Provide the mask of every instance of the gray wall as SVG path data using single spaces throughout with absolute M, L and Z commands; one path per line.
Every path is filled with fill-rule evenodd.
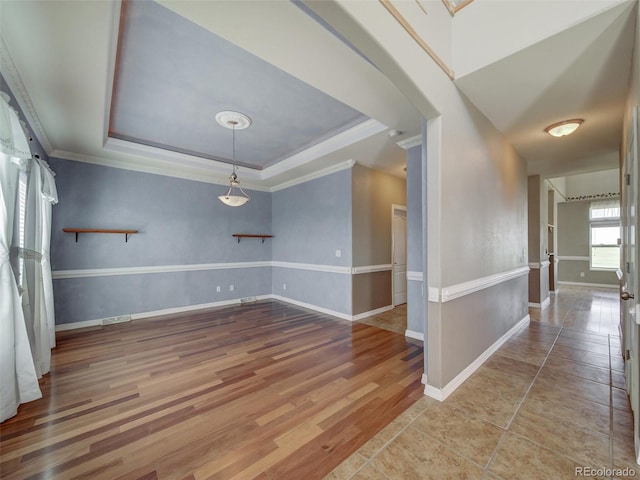
M 250 192 L 253 200 L 244 206 L 241 213 L 222 204 L 217 198 L 226 188 L 222 186 L 53 158 L 49 162 L 55 173 L 60 203 L 53 208 L 51 260 L 54 271 L 258 261 L 271 260 L 271 241 L 245 239 L 238 244 L 232 233 L 271 233 L 271 195 L 263 192 Z M 57 323 L 61 324 L 219 301 L 271 293 L 271 267 L 217 270 L 59 279 L 54 280 L 54 288 Z M 64 227 L 93 228 L 127 228 L 140 230 L 125 243 L 123 235 L 97 234 L 81 234 L 77 243 L 73 234 L 61 232 Z M 216 286 L 221 286 L 221 292 L 216 292 Z
M 392 205 L 406 205 L 406 181 L 361 165 L 356 165 L 353 169 L 352 187 L 353 251 L 353 266 L 361 266 L 387 264 L 391 264 L 392 234 Z M 392 305 L 392 271 L 379 272 L 358 274 L 353 276 L 352 291 L 353 315 Z M 372 289 L 377 293 L 372 295 Z
M 274 237 L 272 253 L 272 261 L 348 267 L 352 266 L 352 169 L 347 169 L 272 193 L 272 226 Z M 289 268 L 273 267 L 273 293 L 294 300 L 311 304 L 344 314 L 352 314 L 351 276 L 346 274 Z M 336 257 L 336 250 L 341 250 L 341 257 Z
M 482 114 L 459 93 L 441 84 L 442 94 L 431 98 L 438 99 L 443 116 L 427 120 L 428 258 L 428 286 L 439 289 L 474 281 L 523 267 L 527 264 L 527 180 L 526 163 Z M 471 365 L 479 355 L 527 315 L 527 282 L 525 275 L 447 302 L 428 302 L 426 369 L 429 387 L 443 389 L 467 366 Z
M 558 256 L 586 257 L 586 260 L 560 260 L 558 268 L 558 282 L 592 283 L 597 284 L 618 285 L 618 280 L 614 271 L 591 271 L 589 261 L 589 242 L 590 230 L 589 213 L 590 201 L 559 202 L 558 207 L 557 229 L 558 247 Z M 584 277 L 580 275 L 584 272 Z
M 353 266 L 361 266 L 383 264 L 391 263 L 392 236 L 391 231 L 391 204 L 406 205 L 406 182 L 396 177 L 357 164 L 353 169 L 353 189 L 352 193 L 353 209 Z
M 422 195 L 423 191 L 422 182 L 422 145 L 407 150 L 407 257 L 407 270 L 411 272 L 423 272 L 422 231 Z M 414 280 L 408 280 L 407 330 L 418 333 L 424 333 L 424 321 L 423 323 L 425 305 L 423 293 L 423 282 Z

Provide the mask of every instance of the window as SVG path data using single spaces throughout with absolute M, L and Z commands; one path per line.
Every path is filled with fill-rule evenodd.
M 19 176 L 18 198 L 17 207 L 18 229 L 18 247 L 21 249 L 25 248 L 26 220 L 27 183 L 28 181 L 27 171 L 21 170 Z M 21 294 L 24 287 L 24 259 L 22 255 L 18 255 L 17 261 L 18 267 L 17 282 L 19 290 Z
M 619 244 L 620 234 L 620 208 L 619 201 L 607 201 L 605 202 L 592 202 L 590 209 L 590 266 L 591 270 L 615 270 L 619 268 L 620 264 L 620 248 Z

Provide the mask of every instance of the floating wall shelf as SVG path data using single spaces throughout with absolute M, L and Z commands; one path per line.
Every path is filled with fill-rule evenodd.
M 129 235 L 133 234 L 138 233 L 138 230 L 111 229 L 92 229 L 70 228 L 63 228 L 63 231 L 67 233 L 75 233 L 75 241 L 78 242 L 78 235 L 81 233 L 87 233 L 110 234 L 125 234 L 125 243 L 128 242 Z
M 237 242 L 240 243 L 241 238 L 261 238 L 263 244 L 266 237 L 267 238 L 273 238 L 273 235 L 267 235 L 247 234 L 232 234 L 233 237 L 237 238 Z

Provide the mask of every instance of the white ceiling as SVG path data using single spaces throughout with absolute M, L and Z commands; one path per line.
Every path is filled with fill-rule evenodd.
M 527 160 L 529 173 L 550 177 L 618 167 L 618 149 L 622 133 L 622 123 L 629 84 L 635 27 L 632 2 L 625 2 L 602 12 L 504 58 L 455 80 L 456 84 L 468 97 L 506 136 L 519 153 Z M 559 138 L 550 137 L 544 130 L 550 124 L 573 118 L 584 118 L 584 124 L 571 136 Z
M 634 31 L 632 10 L 638 2 L 622 2 L 571 27 L 455 80 L 457 86 L 506 136 L 527 161 L 530 173 L 555 176 L 617 167 L 624 100 L 627 92 Z M 20 97 L 29 120 L 50 155 L 159 173 L 171 172 L 182 177 L 224 183 L 228 175 L 228 164 L 107 138 L 119 23 L 120 1 L 0 1 L 3 73 L 14 92 Z M 365 124 L 323 142 L 260 171 L 245 170 L 241 175 L 247 185 L 268 189 L 322 169 L 331 169 L 352 160 L 402 177 L 405 153 L 395 142 L 420 134 L 420 114 L 379 70 L 294 3 L 280 0 L 231 2 L 159 0 L 159 4 L 371 119 Z M 542 132 L 548 124 L 575 116 L 586 120 L 575 135 L 557 140 Z M 473 15 L 473 2 L 458 14 Z M 402 131 L 399 136 L 390 139 L 390 130 Z
M 277 1 L 272 2 L 252 2 L 249 10 L 246 2 L 158 2 L 199 27 L 244 49 L 247 53 L 241 60 L 254 56 L 272 65 L 279 76 L 290 85 L 307 84 L 307 120 L 297 114 L 292 127 L 281 119 L 290 113 L 283 111 L 277 95 L 264 95 L 259 115 L 253 118 L 254 123 L 268 126 L 270 135 L 285 139 L 291 137 L 292 129 L 304 129 L 315 122 L 318 132 L 338 132 L 334 137 L 307 140 L 303 148 L 291 141 L 289 152 L 279 155 L 277 163 L 262 169 L 243 169 L 239 175 L 249 187 L 270 188 L 317 171 L 329 169 L 354 161 L 402 177 L 406 152 L 396 143 L 421 133 L 421 115 L 378 70 L 293 3 Z M 3 44 L 3 64 L 12 64 L 2 72 L 13 91 L 22 99 L 22 106 L 40 141 L 51 156 L 100 163 L 222 183 L 228 179 L 231 137 L 227 134 L 219 152 L 210 156 L 222 158 L 222 162 L 176 152 L 187 148 L 155 148 L 108 137 L 112 92 L 121 6 L 119 1 L 82 2 L 70 1 L 1 2 L 0 22 Z M 345 109 L 361 114 L 365 120 L 345 131 L 330 118 L 324 105 L 310 107 L 324 96 L 344 105 Z M 183 91 L 178 101 L 185 101 L 196 107 L 208 105 L 205 98 Z M 149 111 L 157 110 L 157 99 L 149 98 Z M 194 61 L 190 64 L 195 78 L 201 65 Z M 229 99 L 236 82 L 228 85 Z M 167 80 L 159 77 L 153 89 Z M 213 125 L 215 112 L 209 112 L 211 117 L 207 122 Z M 392 138 L 388 133 L 394 130 L 402 132 Z M 235 109 L 231 101 L 224 109 Z M 212 82 L 220 89 L 223 82 Z M 242 148 L 238 133 L 238 152 Z

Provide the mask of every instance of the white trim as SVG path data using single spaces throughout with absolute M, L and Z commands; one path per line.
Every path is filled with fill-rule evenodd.
M 571 261 L 586 261 L 588 262 L 590 260 L 589 256 L 558 256 L 557 259 L 558 261 L 562 260 Z
M 453 379 L 443 388 L 439 389 L 428 384 L 426 375 L 423 375 L 423 383 L 425 386 L 424 394 L 428 396 L 440 401 L 444 401 L 448 397 L 467 379 L 494 353 L 512 336 L 530 321 L 530 317 L 528 314 L 486 350 L 468 366 Z
M 356 160 L 348 160 L 337 164 L 314 172 L 277 185 L 269 188 L 269 192 L 275 192 L 281 190 L 319 178 L 344 170 L 352 168 L 356 165 Z
M 406 331 L 405 329 L 405 336 L 411 338 L 424 342 L 424 334 L 420 332 L 418 332 L 407 329 Z
M 387 129 L 389 127 L 374 119 L 369 119 L 345 131 L 339 133 L 327 139 L 300 152 L 282 160 L 273 165 L 261 170 L 261 179 L 265 180 L 305 164 L 351 145 Z
M 548 268 L 550 265 L 550 261 L 543 261 L 541 262 L 529 262 L 528 266 L 529 266 L 530 269 L 539 269 Z
M 354 267 L 274 261 L 256 261 L 252 262 L 242 262 L 220 263 L 175 265 L 128 267 L 69 270 L 59 270 L 51 273 L 54 280 L 62 279 L 96 277 L 128 275 L 138 275 L 195 271 L 228 269 L 272 267 L 307 270 L 311 271 L 353 275 L 392 270 L 392 264 L 373 265 Z
M 548 296 L 544 301 L 543 299 L 542 303 L 528 302 L 528 306 L 532 308 L 537 308 L 544 309 L 550 305 L 550 296 Z
M 99 326 L 133 320 L 156 317 L 213 308 L 217 307 L 242 303 L 241 297 L 236 299 L 170 308 L 158 310 L 135 313 L 113 317 L 83 321 L 65 324 L 60 324 L 55 326 L 55 331 L 62 331 L 95 326 Z M 352 321 L 356 321 L 391 310 L 395 307 L 391 305 L 354 315 L 346 314 L 289 298 L 274 294 L 255 296 L 256 300 L 272 299 L 281 301 L 340 318 L 344 320 Z
M 415 271 L 407 271 L 407 280 L 412 281 L 416 281 L 423 282 L 423 272 Z
M 422 144 L 422 135 L 420 134 L 415 136 L 414 136 L 397 142 L 397 145 L 405 150 L 407 150 L 411 148 Z
M 112 268 L 90 269 L 52 271 L 52 276 L 53 280 L 62 279 L 112 276 L 150 274 L 194 271 L 227 269 L 250 268 L 270 267 L 272 262 L 268 261 L 258 261 L 254 262 L 215 263 L 207 264 L 175 265 L 153 266 Z
M 131 314 L 131 319 L 136 320 L 140 319 L 187 312 L 218 307 L 223 306 L 241 303 L 241 298 L 236 298 L 238 299 L 227 300 L 202 304 L 193 305 L 163 309 L 154 311 L 150 311 Z M 270 299 L 271 297 L 270 293 L 266 295 L 262 295 L 256 296 L 256 300 Z
M 594 287 L 606 288 L 615 289 L 620 289 L 619 285 L 607 284 L 591 283 L 581 282 L 561 281 L 556 282 L 560 285 L 571 285 L 575 286 Z
M 346 320 L 352 321 L 352 315 L 347 314 L 328 309 L 311 304 L 303 302 L 279 295 L 275 294 L 271 294 L 270 298 L 288 303 L 319 312 L 340 318 Z
M 439 303 L 441 301 L 440 294 L 440 289 L 436 287 L 428 287 L 428 301 L 431 302 Z
M 319 272 L 325 272 L 343 274 L 352 274 L 352 267 L 315 264 L 311 264 L 291 262 L 272 261 L 270 263 L 272 267 L 285 268 L 295 269 L 308 270 Z
M 55 325 L 55 332 L 62 331 L 71 330 L 90 327 L 97 326 L 103 326 L 103 319 L 95 319 L 97 320 L 92 320 L 76 322 L 71 323 L 59 324 Z
M 358 321 L 368 317 L 380 314 L 394 309 L 394 305 L 389 305 L 383 307 L 351 316 L 351 320 L 354 321 Z
M 65 160 L 91 164 L 120 169 L 170 177 L 218 185 L 228 185 L 228 174 L 225 179 L 220 172 L 215 173 L 200 168 L 196 168 L 192 166 L 171 164 L 164 160 L 160 159 L 156 159 L 154 163 L 149 163 L 142 157 L 137 157 L 142 160 L 131 159 L 113 158 L 84 154 L 80 155 L 75 153 L 62 150 L 53 150 L 48 156 Z M 250 190 L 265 191 L 269 191 L 269 187 L 259 186 L 243 182 L 243 188 Z
M 354 267 L 351 268 L 351 274 L 358 274 L 371 273 L 385 271 L 390 271 L 394 268 L 392 264 L 382 264 L 380 265 L 374 265 Z
M 49 156 L 52 149 L 52 147 L 43 127 L 39 117 L 22 79 L 5 43 L 2 36 L 0 34 L 0 70 L 6 82 L 34 134 Z
M 529 270 L 529 266 L 525 266 L 492 275 L 465 282 L 455 285 L 443 288 L 441 291 L 441 300 L 443 303 L 499 284 L 505 282 L 523 275 L 528 274 Z
M 241 303 L 241 298 L 228 300 L 192 305 L 164 309 L 153 311 L 142 312 L 112 317 L 62 324 L 55 325 L 55 331 L 63 331 L 89 327 L 96 326 L 100 326 L 133 320 L 194 311 Z M 256 296 L 256 300 L 270 299 L 271 295 Z M 127 320 L 123 319 L 127 316 Z

